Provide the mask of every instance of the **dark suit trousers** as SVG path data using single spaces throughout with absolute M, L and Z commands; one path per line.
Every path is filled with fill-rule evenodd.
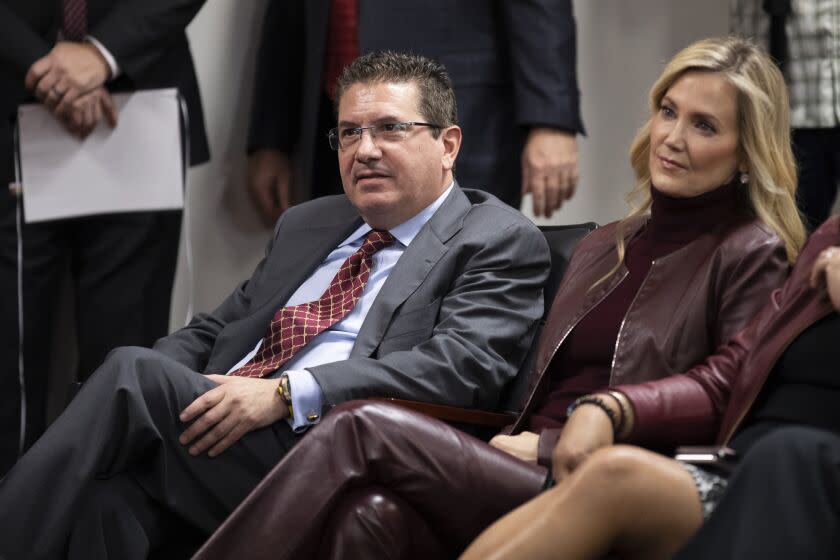
M 726 492 L 713 514 L 683 550 L 675 556 L 675 560 L 727 559 L 802 560 L 824 560 L 840 558 L 840 438 L 834 433 L 806 427 L 788 427 L 775 430 L 759 440 L 749 449 L 731 478 Z
M 298 439 L 284 421 L 250 433 L 216 458 L 190 456 L 176 438 L 186 427 L 178 418 L 178 413 L 202 393 L 216 385 L 212 381 L 157 352 L 145 348 L 129 347 L 116 349 L 86 383 L 75 399 L 0 483 L 0 556 L 6 560 L 68 558 L 145 558 L 160 542 L 172 524 L 185 524 L 208 536 Z
M 284 458 L 205 545 L 195 560 L 218 560 L 247 557 L 251 560 L 318 558 L 445 558 L 457 555 L 490 523 L 541 492 L 547 470 L 521 461 L 435 419 L 388 404 L 351 402 L 337 407 Z
M 75 374 L 83 380 L 98 367 L 111 349 L 125 345 L 149 346 L 168 332 L 171 290 L 177 258 L 181 220 L 180 211 L 115 214 L 23 225 L 24 366 L 26 421 L 26 448 L 44 433 L 49 371 L 61 367 L 68 369 L 68 380 Z M 22 396 L 19 390 L 17 274 L 17 241 L 14 200 L 4 188 L 0 195 L 0 308 L 0 383 L 3 389 L 0 393 L 0 477 L 6 472 L 18 457 Z M 67 329 L 58 332 L 59 341 L 54 341 L 55 314 L 65 287 L 64 279 L 69 271 L 73 301 L 69 307 L 75 309 L 75 340 L 67 341 Z M 59 366 L 51 363 L 52 350 L 59 344 L 77 348 L 78 362 Z M 67 386 L 53 388 L 63 401 Z

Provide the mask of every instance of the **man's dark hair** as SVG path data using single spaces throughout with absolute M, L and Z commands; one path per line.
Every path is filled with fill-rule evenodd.
M 394 83 L 413 83 L 417 85 L 419 96 L 419 112 L 428 122 L 444 127 L 457 124 L 457 110 L 455 96 L 448 73 L 442 64 L 419 55 L 388 51 L 370 52 L 357 58 L 343 70 L 336 83 L 335 96 L 335 110 L 337 115 L 339 102 L 346 91 L 355 84 Z M 434 130 L 435 137 L 440 130 Z

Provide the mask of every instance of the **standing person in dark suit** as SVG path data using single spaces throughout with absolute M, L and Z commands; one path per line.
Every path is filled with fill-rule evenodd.
M 792 139 L 797 160 L 798 182 L 797 200 L 808 230 L 812 231 L 828 217 L 837 198 L 840 187 L 840 68 L 837 61 L 840 50 L 840 3 L 835 0 L 730 0 L 730 24 L 733 33 L 751 38 L 768 50 L 783 71 L 790 93 Z
M 485 189 L 518 209 L 522 193 L 533 193 L 535 215 L 548 215 L 574 194 L 578 173 L 576 134 L 583 132 L 576 75 L 575 25 L 570 0 L 292 0 L 273 0 L 268 6 L 259 55 L 249 142 L 249 192 L 267 226 L 293 201 L 342 192 L 337 170 L 322 134 L 332 120 L 329 88 L 343 66 L 360 53 L 383 49 L 415 52 L 442 62 L 449 70 L 459 103 L 459 121 L 466 134 L 456 173 L 460 184 Z
M 295 207 L 280 217 L 264 261 L 213 313 L 197 315 L 188 326 L 158 341 L 153 349 L 122 348 L 112 352 L 66 410 L 0 483 L 0 558 L 33 560 L 64 555 L 74 558 L 144 558 L 180 520 L 208 536 L 283 455 L 335 405 L 357 397 L 388 396 L 475 407 L 496 406 L 503 386 L 515 376 L 543 311 L 542 292 L 550 261 L 544 236 L 528 219 L 483 191 L 459 188 L 452 174 L 461 139 L 452 87 L 443 67 L 422 57 L 385 53 L 361 57 L 347 68 L 339 87 L 338 126 L 331 131 L 330 142 L 337 153 L 346 195 L 324 197 Z
M 44 431 L 46 395 L 53 317 L 67 258 L 73 275 L 79 365 L 67 364 L 83 378 L 90 374 L 112 348 L 125 344 L 148 345 L 167 333 L 171 290 L 176 263 L 181 219 L 180 211 L 111 214 L 23 225 L 23 368 L 19 368 L 16 200 L 7 187 L 14 178 L 12 129 L 18 105 L 37 99 L 46 105 L 71 133 L 86 136 L 102 117 L 117 123 L 109 92 L 177 86 L 189 109 L 191 163 L 205 162 L 209 156 L 198 86 L 184 29 L 204 2 L 200 0 L 153 0 L 141 3 L 109 0 L 0 0 L 0 33 L 4 38 L 0 51 L 0 273 L 0 333 L 0 379 L 4 388 L 0 395 L 0 475 L 5 474 L 20 454 Z

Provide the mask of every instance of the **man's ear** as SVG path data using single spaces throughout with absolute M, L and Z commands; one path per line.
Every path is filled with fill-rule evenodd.
M 443 143 L 444 149 L 442 160 L 443 168 L 448 171 L 454 168 L 456 158 L 460 148 L 462 137 L 461 129 L 456 124 L 442 130 L 441 137 Z

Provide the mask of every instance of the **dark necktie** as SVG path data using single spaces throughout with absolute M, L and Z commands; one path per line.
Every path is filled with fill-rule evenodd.
M 775 60 L 781 71 L 784 73 L 788 59 L 788 46 L 785 27 L 787 18 L 791 11 L 791 0 L 764 0 L 763 4 L 763 8 L 770 18 L 769 47 L 769 51 L 771 55 Z
M 276 312 L 263 339 L 261 348 L 251 360 L 228 375 L 250 377 L 262 377 L 279 369 L 313 338 L 345 317 L 353 308 L 360 297 L 369 277 L 374 253 L 394 242 L 394 237 L 387 231 L 372 230 L 366 237 L 361 247 L 344 262 L 326 290 L 318 300 L 293 306 L 283 307 Z
M 358 0 L 331 0 L 325 62 L 323 76 L 323 82 L 324 90 L 330 98 L 334 98 L 335 83 L 344 67 L 354 60 L 359 55 L 358 36 Z
M 65 40 L 78 42 L 83 40 L 87 32 L 87 11 L 86 0 L 62 0 L 63 14 L 63 18 L 62 33 Z

